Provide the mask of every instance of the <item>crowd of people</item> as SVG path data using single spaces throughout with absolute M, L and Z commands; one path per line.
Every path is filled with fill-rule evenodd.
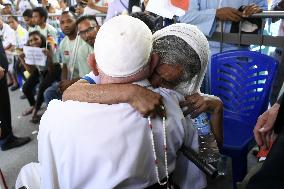
M 191 120 L 204 112 L 210 114 L 210 122 L 212 131 L 219 147 L 223 145 L 223 104 L 219 98 L 208 94 L 200 93 L 211 91 L 207 80 L 210 67 L 210 55 L 220 52 L 220 44 L 216 42 L 208 42 L 205 36 L 210 36 L 216 31 L 232 32 L 233 23 L 241 21 L 254 14 L 267 9 L 267 0 L 214 1 L 190 1 L 189 9 L 186 14 L 178 19 L 179 23 L 164 27 L 160 17 L 152 13 L 145 11 L 148 1 L 115 0 L 107 2 L 77 0 L 75 5 L 70 6 L 66 0 L 42 0 L 40 4 L 35 0 L 20 0 L 13 2 L 3 0 L 0 21 L 0 33 L 2 37 L 0 45 L 0 144 L 3 151 L 24 145 L 30 141 L 30 137 L 16 137 L 12 131 L 8 86 L 12 92 L 20 88 L 23 94 L 21 98 L 28 101 L 29 107 L 22 111 L 22 116 L 31 116 L 31 123 L 36 124 L 40 122 L 38 138 L 38 163 L 32 163 L 23 167 L 16 182 L 16 189 L 24 186 L 29 188 L 187 188 L 201 189 L 206 187 L 206 178 L 203 172 L 184 156 L 179 150 L 183 146 L 199 151 L 198 133 Z M 281 101 L 279 101 L 261 116 L 254 131 L 258 145 L 265 146 L 274 136 L 272 131 Z M 30 64 L 27 60 L 26 47 L 41 48 L 46 60 L 44 65 Z M 222 44 L 221 51 L 237 49 L 233 44 Z M 258 178 L 264 175 L 260 173 L 254 177 L 248 186 L 252 188 Z M 48 108 L 41 116 L 39 111 L 44 103 Z M 106 13 L 106 19 L 95 17 L 99 13 Z M 283 3 L 280 1 L 274 10 L 280 9 Z M 49 17 L 54 12 L 56 17 Z M 245 50 L 250 47 L 242 46 Z M 273 118 L 268 117 L 273 113 Z M 265 171 L 267 166 L 262 166 Z

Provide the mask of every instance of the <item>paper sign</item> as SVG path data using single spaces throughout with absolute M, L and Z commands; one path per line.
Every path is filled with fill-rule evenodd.
M 45 54 L 43 52 L 43 48 L 33 47 L 28 46 L 24 46 L 23 49 L 25 56 L 25 60 L 26 64 L 32 65 L 45 66 L 46 66 L 46 62 L 47 58 Z

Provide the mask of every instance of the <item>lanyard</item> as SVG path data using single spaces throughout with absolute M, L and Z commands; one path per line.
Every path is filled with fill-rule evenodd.
M 73 47 L 69 61 L 70 69 L 70 80 L 72 80 L 75 67 L 78 51 L 79 41 L 79 36 L 77 36 L 75 40 L 75 43 Z

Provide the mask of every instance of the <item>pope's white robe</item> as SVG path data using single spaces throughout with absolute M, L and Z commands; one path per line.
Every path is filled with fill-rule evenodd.
M 148 127 L 148 120 L 144 118 L 128 104 L 104 105 L 100 104 L 82 103 L 72 101 L 62 102 L 54 99 L 49 105 L 47 110 L 42 118 L 38 138 L 41 184 L 41 188 L 74 188 L 89 189 L 98 188 L 102 189 L 119 188 L 144 188 L 153 184 L 157 183 L 153 154 L 150 136 L 150 130 Z M 177 152 L 183 143 L 188 147 L 192 142 L 192 128 L 188 126 L 179 107 L 177 95 L 175 92 L 165 89 L 155 90 L 163 96 L 163 101 L 167 111 L 168 161 L 168 165 L 170 174 L 174 170 L 177 156 Z M 159 163 L 160 175 L 160 179 L 165 177 L 164 165 L 163 140 L 163 129 L 161 119 L 157 118 L 152 120 L 154 136 L 156 144 L 156 150 Z

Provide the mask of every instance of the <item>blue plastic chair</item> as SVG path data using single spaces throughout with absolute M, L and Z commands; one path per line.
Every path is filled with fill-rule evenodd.
M 229 51 L 213 55 L 211 61 L 211 76 L 210 80 L 211 84 L 211 93 L 216 96 L 220 97 L 224 105 L 224 118 L 223 122 L 224 132 L 224 144 L 221 150 L 221 153 L 232 158 L 232 162 L 233 180 L 234 188 L 236 188 L 236 182 L 243 180 L 244 177 L 247 171 L 247 157 L 250 142 L 253 141 L 253 129 L 256 123 L 258 116 L 262 114 L 268 107 L 269 98 L 271 87 L 278 64 L 273 58 L 258 52 L 248 51 Z

